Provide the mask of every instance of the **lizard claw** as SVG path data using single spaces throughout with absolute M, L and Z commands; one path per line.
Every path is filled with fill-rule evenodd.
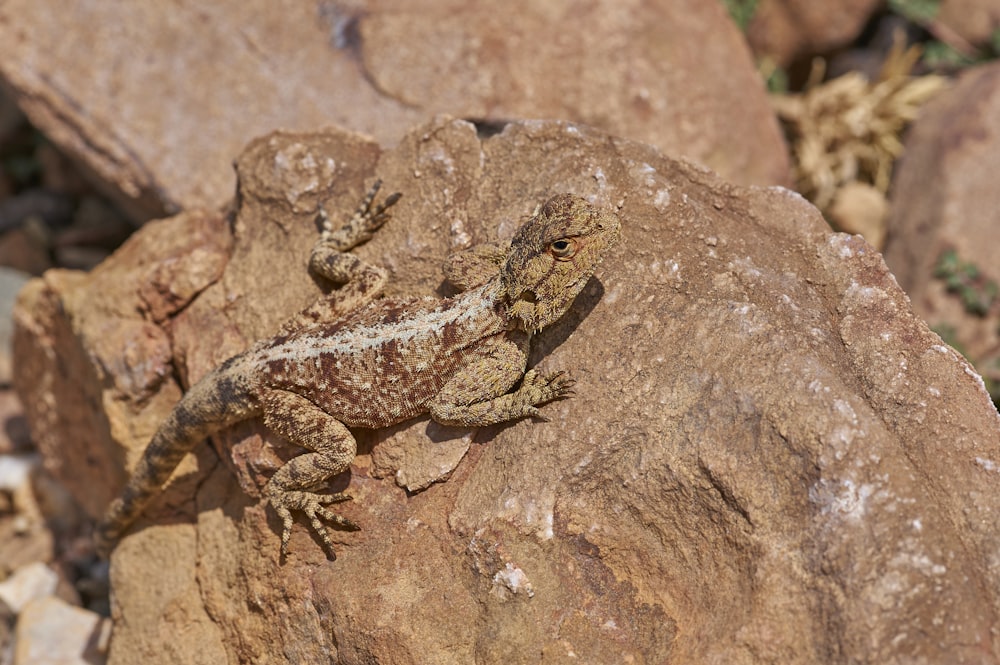
M 560 371 L 550 374 L 543 374 L 533 369 L 527 371 L 523 377 L 521 390 L 527 391 L 532 404 L 537 406 L 558 399 L 571 396 L 575 394 L 572 388 L 576 381 L 566 371 Z
M 378 205 L 372 205 L 382 183 L 377 179 L 349 220 L 340 229 L 334 229 L 333 222 L 321 202 L 317 212 L 321 230 L 320 242 L 332 244 L 343 252 L 370 239 L 378 229 L 390 219 L 391 215 L 388 211 L 403 195 L 399 192 L 393 193 Z
M 288 491 L 283 490 L 270 493 L 269 500 L 282 521 L 281 550 L 282 556 L 287 556 L 292 526 L 293 526 L 292 510 L 302 511 L 309 520 L 313 531 L 320 537 L 330 558 L 336 558 L 333 542 L 326 526 L 322 520 L 336 525 L 341 528 L 349 530 L 360 530 L 359 526 L 350 520 L 330 511 L 323 506 L 327 504 L 349 501 L 354 498 L 344 493 L 324 494 L 302 491 Z
M 360 218 L 360 226 L 364 235 L 370 236 L 390 219 L 389 209 L 402 197 L 401 191 L 391 194 L 380 204 L 372 206 L 374 199 L 382 184 L 381 180 L 377 180 L 354 215 Z

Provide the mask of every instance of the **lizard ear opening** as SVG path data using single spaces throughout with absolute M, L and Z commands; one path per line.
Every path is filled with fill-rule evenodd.
M 532 304 L 536 304 L 538 301 L 537 295 L 534 291 L 525 289 L 527 290 L 522 291 L 518 298 L 519 301 Z

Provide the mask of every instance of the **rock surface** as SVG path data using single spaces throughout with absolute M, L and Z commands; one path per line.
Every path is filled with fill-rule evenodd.
M 224 271 L 202 270 L 168 306 L 150 296 L 139 271 L 163 287 L 184 274 L 175 251 L 188 219 L 151 224 L 91 277 L 49 276 L 23 298 L 16 335 L 20 390 L 32 390 L 25 371 L 39 378 L 36 398 L 70 412 L 96 411 L 85 424 L 31 413 L 50 459 L 111 459 L 70 469 L 82 501 L 96 509 L 115 488 L 101 485 L 111 465 L 136 454 L 178 393 L 170 362 L 186 381 L 269 330 L 320 291 L 303 269 L 313 238 L 312 209 L 323 198 L 334 213 L 347 214 L 375 175 L 405 194 L 391 223 L 357 253 L 390 267 L 397 294 L 441 291 L 440 263 L 449 250 L 511 235 L 521 217 L 552 192 L 571 191 L 620 210 L 625 236 L 565 319 L 539 336 L 532 363 L 574 372 L 578 396 L 545 407 L 547 422 L 525 422 L 473 432 L 468 453 L 446 480 L 412 494 L 384 478 L 396 459 L 427 467 L 442 439 L 466 437 L 419 420 L 387 435 L 401 438 L 404 455 L 384 455 L 376 475 L 375 433 L 365 435 L 351 473 L 332 484 L 356 497 L 342 512 L 364 528 L 335 534 L 339 557 L 330 562 L 303 523 L 296 524 L 287 561 L 278 560 L 278 519 L 253 495 L 287 449 L 252 423 L 226 433 L 220 459 L 205 445 L 112 556 L 115 616 L 110 662 L 534 663 L 994 663 L 1000 660 L 993 633 L 1000 628 L 1000 493 L 1000 420 L 973 370 L 918 319 L 879 255 L 859 238 L 830 233 L 816 209 L 786 189 L 739 188 L 643 145 L 563 123 L 515 123 L 486 140 L 465 122 L 442 119 L 414 129 L 391 151 L 348 133 L 275 134 L 252 143 L 237 161 L 241 189 L 230 242 L 226 225 L 212 226 L 212 247 L 232 247 Z M 109 349 L 135 349 L 117 361 Z
M 780 132 L 741 37 L 719 3 L 694 0 L 648 3 L 601 0 L 587 4 L 508 1 L 500 12 L 493 4 L 401 0 L 273 3 L 266 0 L 226 0 L 210 3 L 126 3 L 98 0 L 68 7 L 56 0 L 11 0 L 0 4 L 0 73 L 36 127 L 110 185 L 121 204 L 139 219 L 196 206 L 216 206 L 232 195 L 233 179 L 228 163 L 249 139 L 277 128 L 310 129 L 335 124 L 374 136 L 386 146 L 398 142 L 408 127 L 439 112 L 484 121 L 488 127 L 512 118 L 559 118 L 588 123 L 701 161 L 737 182 L 761 184 L 788 183 L 788 156 Z M 87 35 L 87 39 L 66 39 L 69 34 Z
M 164 412 L 180 396 L 171 365 L 173 359 L 169 333 L 161 324 L 210 283 L 216 280 L 228 257 L 229 241 L 222 214 L 196 212 L 175 217 L 170 223 L 153 224 L 148 234 L 157 248 L 156 261 L 149 260 L 147 245 L 133 239 L 125 243 L 108 262 L 88 273 L 53 269 L 21 290 L 14 312 L 15 384 L 22 399 L 32 432 L 47 469 L 64 482 L 91 515 L 99 514 L 124 476 L 121 441 L 150 438 Z M 40 352 L 17 356 L 30 347 Z M 74 445 L 66 446 L 66 436 L 74 438 Z M 51 364 L 58 358 L 58 369 Z
M 8 577 L 0 583 L 0 602 L 18 614 L 31 602 L 51 595 L 55 592 L 58 581 L 58 575 L 47 566 L 39 561 L 19 568 Z
M 909 131 L 904 155 L 896 168 L 891 195 L 886 262 L 912 300 L 915 311 L 934 326 L 947 326 L 955 344 L 1000 381 L 1000 304 L 995 301 L 985 314 L 974 311 L 962 300 L 962 292 L 948 292 L 945 280 L 934 274 L 945 251 L 953 250 L 960 262 L 976 267 L 980 277 L 967 285 L 969 295 L 987 295 L 988 283 L 1000 284 L 1000 227 L 997 223 L 1000 195 L 996 175 L 1000 170 L 1000 63 L 991 63 L 966 71 L 953 86 L 928 103 Z
M 1000 27 L 1000 0 L 942 0 L 936 18 L 963 38 L 975 45 L 982 47 L 989 46 L 996 32 Z
M 108 620 L 95 613 L 71 605 L 55 597 L 49 596 L 32 601 L 18 618 L 15 647 L 13 657 L 13 665 L 90 665 L 101 662 L 106 651 L 109 628 Z
M 850 43 L 860 34 L 868 20 L 881 4 L 878 0 L 850 0 L 833 3 L 817 2 L 810 0 L 760 0 L 747 27 L 747 39 L 756 56 L 770 58 L 779 66 L 786 67 L 798 57 L 827 52 Z

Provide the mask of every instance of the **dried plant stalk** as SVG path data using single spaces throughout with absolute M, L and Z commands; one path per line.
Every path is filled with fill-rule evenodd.
M 857 181 L 869 184 L 884 193 L 888 190 L 893 164 L 902 151 L 901 135 L 905 128 L 915 117 L 920 107 L 947 85 L 947 78 L 935 75 L 915 77 L 909 75 L 920 54 L 919 46 L 904 48 L 897 46 L 889 54 L 877 80 L 871 81 L 859 73 L 853 72 L 826 82 L 810 84 L 802 94 L 772 97 L 773 106 L 788 130 L 792 144 L 796 182 L 799 191 L 822 210 L 827 209 L 841 187 Z M 822 79 L 822 62 L 818 61 L 810 80 Z

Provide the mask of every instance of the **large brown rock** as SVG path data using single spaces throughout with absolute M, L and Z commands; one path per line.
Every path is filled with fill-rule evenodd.
M 699 160 L 739 183 L 784 184 L 789 178 L 785 144 L 741 37 L 719 3 L 684 0 L 624 4 L 611 0 L 556 4 L 519 0 L 502 5 L 427 0 L 275 3 L 268 0 L 225 0 L 209 3 L 126 3 L 98 0 L 68 6 L 56 0 L 13 0 L 0 4 L 0 74 L 33 122 L 108 184 L 124 206 L 140 217 L 197 206 L 215 206 L 229 197 L 234 183 L 228 163 L 249 139 L 277 128 L 312 129 L 333 123 L 374 136 L 385 145 L 397 143 L 410 125 L 441 112 L 497 124 L 512 118 L 557 118 L 587 123 Z
M 230 258 L 221 277 L 159 322 L 132 306 L 134 320 L 169 330 L 179 375 L 194 378 L 320 292 L 303 268 L 315 233 L 311 210 L 321 198 L 345 215 L 375 175 L 405 194 L 391 223 L 357 252 L 391 267 L 397 292 L 432 293 L 442 286 L 436 267 L 449 250 L 511 234 L 520 219 L 549 194 L 568 190 L 620 211 L 625 236 L 564 320 L 541 334 L 531 363 L 575 373 L 578 395 L 544 407 L 548 422 L 524 422 L 473 432 L 443 430 L 422 419 L 385 434 L 407 454 L 383 456 L 381 476 L 395 463 L 406 478 L 447 440 L 470 449 L 448 479 L 414 494 L 375 474 L 374 435 L 366 435 L 350 474 L 332 483 L 356 496 L 342 511 L 364 528 L 335 534 L 339 557 L 330 562 L 304 523 L 296 524 L 288 560 L 279 560 L 279 521 L 257 497 L 261 480 L 290 450 L 251 422 L 225 434 L 221 460 L 206 445 L 112 555 L 115 622 L 110 662 L 563 663 L 992 663 L 1000 661 L 993 634 L 1000 626 L 1000 493 L 995 491 L 1000 460 L 1000 421 L 974 371 L 917 318 L 879 256 L 860 238 L 831 233 L 814 207 L 786 189 L 737 188 L 698 168 L 665 158 L 653 148 L 563 123 L 516 123 L 485 140 L 467 123 L 442 119 L 414 130 L 390 151 L 346 133 L 276 134 L 253 142 L 236 162 L 241 183 Z M 120 401 L 142 408 L 128 393 L 146 384 L 114 379 L 125 366 L 90 348 L 108 298 L 124 309 L 142 300 L 140 282 L 119 280 L 117 287 L 92 277 L 91 301 L 66 298 L 61 282 L 48 280 L 34 287 L 64 313 L 20 311 L 18 350 L 56 404 L 81 398 L 62 368 L 92 362 L 111 372 L 84 388 L 110 429 L 101 436 L 132 452 L 145 444 L 101 405 Z M 185 230 L 184 218 L 150 225 L 101 270 L 135 276 L 137 260 L 161 276 L 170 264 L 166 229 Z M 90 441 L 36 418 L 67 455 Z M 78 484 L 106 496 L 91 468 Z M 63 326 L 58 340 L 45 330 Z
M 1000 28 L 1000 0 L 941 0 L 940 6 L 936 18 L 941 23 L 967 41 L 979 47 L 990 47 L 995 34 Z
M 828 52 L 848 44 L 858 37 L 869 19 L 882 3 L 877 0 L 843 0 L 839 2 L 817 2 L 813 0 L 760 0 L 747 27 L 747 39 L 754 52 L 758 57 L 771 59 L 777 65 L 786 67 L 797 58 Z
M 1000 228 L 997 223 L 1000 197 L 996 174 L 1000 171 L 1000 63 L 992 63 L 965 71 L 954 85 L 927 104 L 907 135 L 904 155 L 896 168 L 891 194 L 886 261 L 909 296 L 917 313 L 933 325 L 942 327 L 956 345 L 1000 383 L 1000 306 L 996 291 L 1000 279 Z M 966 268 L 974 265 L 978 278 L 965 280 L 964 287 L 949 292 L 946 278 L 937 271 L 943 255 L 950 250 Z M 987 306 L 984 312 L 963 301 L 963 292 Z M 992 302 L 989 297 L 991 283 L 994 290 Z

